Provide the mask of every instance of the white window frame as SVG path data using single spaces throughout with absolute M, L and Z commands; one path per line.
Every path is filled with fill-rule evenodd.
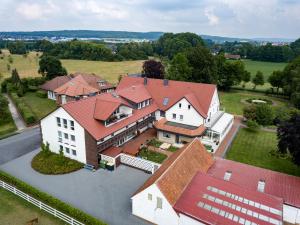
M 57 117 L 56 118 L 56 122 L 58 127 L 61 127 L 61 118 Z
M 58 142 L 62 143 L 63 142 L 62 139 L 62 132 L 60 131 L 58 131 Z
M 74 131 L 75 129 L 75 122 L 72 120 L 70 120 L 70 129 Z
M 157 197 L 156 208 L 158 209 L 162 209 L 163 205 L 163 201 L 161 197 Z
M 68 123 L 67 119 L 63 119 L 63 126 L 66 130 L 68 127 Z
M 183 117 L 184 119 L 183 115 L 180 115 L 180 121 L 183 121 Z
M 166 138 L 170 138 L 171 137 L 169 133 L 165 132 L 163 132 L 163 137 Z
M 174 119 L 176 119 L 176 115 L 177 116 L 174 112 L 172 115 L 173 120 Z
M 152 201 L 152 194 L 150 193 L 148 193 L 148 200 L 151 201 Z
M 70 149 L 72 150 L 72 154 L 73 156 L 77 156 L 77 151 L 74 149 Z M 74 153 L 75 153 L 75 154 L 74 155 Z

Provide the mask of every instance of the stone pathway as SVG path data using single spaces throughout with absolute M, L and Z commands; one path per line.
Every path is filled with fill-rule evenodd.
M 18 112 L 16 107 L 9 96 L 6 94 L 3 95 L 8 99 L 9 104 L 8 106 L 16 126 L 18 130 L 22 130 L 26 128 L 26 126 L 23 120 L 23 119 Z

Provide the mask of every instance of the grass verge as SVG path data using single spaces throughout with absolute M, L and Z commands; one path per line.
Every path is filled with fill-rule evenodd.
M 60 155 L 52 152 L 46 152 L 40 151 L 32 160 L 31 165 L 34 170 L 43 174 L 53 174 L 53 175 L 70 173 L 78 170 L 82 168 L 83 168 L 83 164 L 79 162 Z
M 285 156 L 283 157 L 276 153 L 278 140 L 277 142 L 276 132 L 271 132 L 260 130 L 256 132 L 252 132 L 246 128 L 241 128 L 234 140 L 230 149 L 227 154 L 226 158 L 232 160 L 268 169 L 297 176 L 300 176 L 300 167 L 294 164 L 289 156 Z
M 143 148 L 139 153 L 139 156 L 143 158 L 144 159 L 155 162 L 156 163 L 157 163 L 161 164 L 167 157 L 167 155 L 160 153 L 149 150 L 147 148 Z

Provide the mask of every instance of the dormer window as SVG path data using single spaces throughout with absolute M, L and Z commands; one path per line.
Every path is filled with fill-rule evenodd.
M 98 82 L 100 87 L 106 86 L 105 85 L 105 81 L 100 81 Z
M 265 182 L 262 178 L 261 180 L 259 180 L 257 188 L 257 191 L 262 192 L 264 192 L 265 186 Z

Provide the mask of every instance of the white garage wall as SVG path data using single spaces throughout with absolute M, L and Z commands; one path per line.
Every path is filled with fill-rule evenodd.
M 178 225 L 178 216 L 172 207 L 167 200 L 163 195 L 155 183 L 149 187 L 136 195 L 132 197 L 132 214 L 142 218 L 155 224 L 162 225 Z M 157 197 L 163 198 L 162 199 L 162 209 L 156 208 L 157 204 Z M 152 196 L 152 200 L 148 200 L 148 196 L 149 192 Z
M 87 163 L 86 162 L 85 135 L 84 130 L 81 125 L 76 122 L 61 106 L 60 108 L 53 112 L 43 119 L 41 121 L 41 127 L 43 143 L 50 143 L 50 150 L 56 153 L 59 153 L 60 145 L 64 145 L 64 156 L 74 159 L 83 163 Z M 61 144 L 58 140 L 58 131 L 62 131 L 62 138 L 63 140 Z M 63 123 L 63 119 L 67 119 L 68 123 L 68 128 L 64 128 Z M 70 120 L 74 121 L 74 131 L 70 129 Z M 56 117 L 61 118 L 61 127 L 58 127 Z M 65 151 L 65 147 L 69 147 L 71 153 L 67 154 Z M 71 141 L 70 135 L 75 135 L 75 142 Z M 64 133 L 68 134 L 69 138 L 68 140 L 64 139 Z M 72 153 L 72 149 L 76 150 L 76 157 Z
M 169 109 L 166 112 L 166 119 L 169 121 L 180 123 L 193 126 L 197 126 L 197 127 L 203 124 L 204 123 L 204 119 L 194 108 L 185 98 L 183 98 Z M 173 119 L 173 114 L 176 114 L 176 119 Z M 180 120 L 180 115 L 183 115 L 183 120 Z M 188 105 L 191 105 L 190 109 L 188 109 Z M 181 104 L 181 107 L 179 107 L 179 104 Z
M 192 218 L 180 213 L 179 216 L 179 225 L 205 225 L 205 224 L 198 221 Z

